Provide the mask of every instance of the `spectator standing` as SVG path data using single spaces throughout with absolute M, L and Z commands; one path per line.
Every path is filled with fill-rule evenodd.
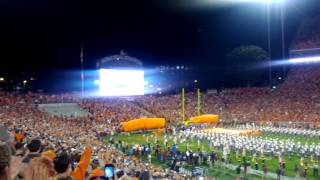
M 0 179 L 3 180 L 11 180 L 10 167 L 11 155 L 11 151 L 9 146 L 5 143 L 0 141 Z

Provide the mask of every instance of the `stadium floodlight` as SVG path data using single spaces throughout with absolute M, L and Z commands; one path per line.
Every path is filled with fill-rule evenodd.
M 316 62 L 320 62 L 320 56 L 317 56 L 313 57 L 309 57 L 301 58 L 297 58 L 289 59 L 289 63 L 301 63 Z
M 108 69 L 100 69 L 100 87 L 99 94 L 102 96 L 121 96 L 140 95 L 144 95 L 144 71 L 142 70 L 128 70 Z
M 0 77 L 0 81 L 4 81 L 4 78 L 2 77 Z
M 100 83 L 100 81 L 98 80 L 94 80 L 94 85 L 99 85 Z
M 282 3 L 286 0 L 241 0 L 244 2 L 250 2 L 265 3 Z
M 230 3 L 281 3 L 287 1 L 285 0 L 207 0 L 207 1 L 215 4 Z
M 255 0 L 257 1 L 261 1 L 269 3 L 280 3 L 285 1 L 283 0 Z
M 251 3 L 262 4 L 283 4 L 288 0 L 198 0 L 191 3 L 197 6 L 208 6 L 206 5 L 213 6 L 228 6 L 238 4 L 247 4 Z
M 27 82 L 27 80 L 25 80 L 24 79 L 23 84 L 26 84 Z

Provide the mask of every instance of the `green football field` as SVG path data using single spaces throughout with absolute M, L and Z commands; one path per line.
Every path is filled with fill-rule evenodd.
M 154 144 L 155 133 L 132 133 L 130 134 L 118 134 L 114 136 L 114 140 L 116 141 L 120 140 L 125 142 L 129 145 L 138 144 L 147 144 L 147 138 L 151 144 Z M 316 144 L 320 143 L 320 138 L 315 138 L 300 136 L 296 136 L 280 134 L 268 133 L 263 133 L 261 138 L 276 138 L 280 140 L 284 140 L 289 139 L 293 140 L 298 143 L 299 142 L 302 144 L 310 144 L 314 143 Z M 233 179 L 236 177 L 235 170 L 231 170 L 224 168 L 216 168 L 218 167 L 210 168 L 206 165 L 202 165 L 206 168 L 209 168 L 209 175 L 216 177 L 223 177 L 223 179 Z M 294 165 L 298 163 L 300 171 L 304 168 L 300 166 L 300 159 L 299 155 L 295 155 L 291 157 L 285 155 L 286 169 L 286 176 L 293 177 L 295 176 L 294 171 Z M 265 154 L 266 160 L 266 164 L 269 172 L 275 173 L 278 166 L 278 157 L 275 155 Z M 312 170 L 310 157 L 307 157 L 305 160 L 309 166 L 308 171 L 308 179 L 320 179 L 320 178 L 313 178 L 312 174 Z M 212 148 L 209 147 L 209 142 L 203 141 L 200 146 L 204 151 L 211 152 Z M 196 140 L 191 140 L 193 141 L 189 141 L 189 147 L 195 152 L 198 148 L 198 144 Z M 231 161 L 233 165 L 237 165 L 240 163 L 236 160 L 236 156 L 235 152 L 231 152 Z M 182 143 L 178 144 L 178 148 L 181 152 L 186 150 L 186 143 Z M 164 149 L 163 135 L 157 135 L 160 144 Z M 253 163 L 251 162 L 252 156 L 248 151 L 246 158 L 249 163 L 250 161 L 253 168 Z M 168 137 L 168 146 L 170 147 L 174 144 L 172 138 Z M 257 176 L 251 176 L 249 175 L 248 179 L 262 179 Z M 258 157 L 259 166 L 259 170 L 261 170 L 262 161 Z M 222 154 L 222 150 L 216 150 L 220 158 Z M 153 163 L 159 164 L 153 156 Z

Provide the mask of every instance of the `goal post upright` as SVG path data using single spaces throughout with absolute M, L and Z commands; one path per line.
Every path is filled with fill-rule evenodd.
M 201 114 L 201 93 L 200 95 L 201 91 L 200 93 L 200 88 L 198 88 L 197 91 L 197 115 L 200 116 Z

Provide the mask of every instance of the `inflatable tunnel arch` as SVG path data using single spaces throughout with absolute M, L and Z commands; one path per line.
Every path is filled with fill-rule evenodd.
M 219 115 L 207 114 L 203 115 L 197 116 L 194 117 L 191 117 L 189 123 L 195 123 L 193 124 L 204 123 L 218 123 L 219 121 Z
M 129 132 L 141 130 L 147 130 L 156 129 L 160 129 L 165 127 L 165 119 L 163 118 L 138 118 L 140 119 L 129 120 L 131 121 L 123 122 L 121 123 L 122 127 L 122 130 L 125 132 Z

